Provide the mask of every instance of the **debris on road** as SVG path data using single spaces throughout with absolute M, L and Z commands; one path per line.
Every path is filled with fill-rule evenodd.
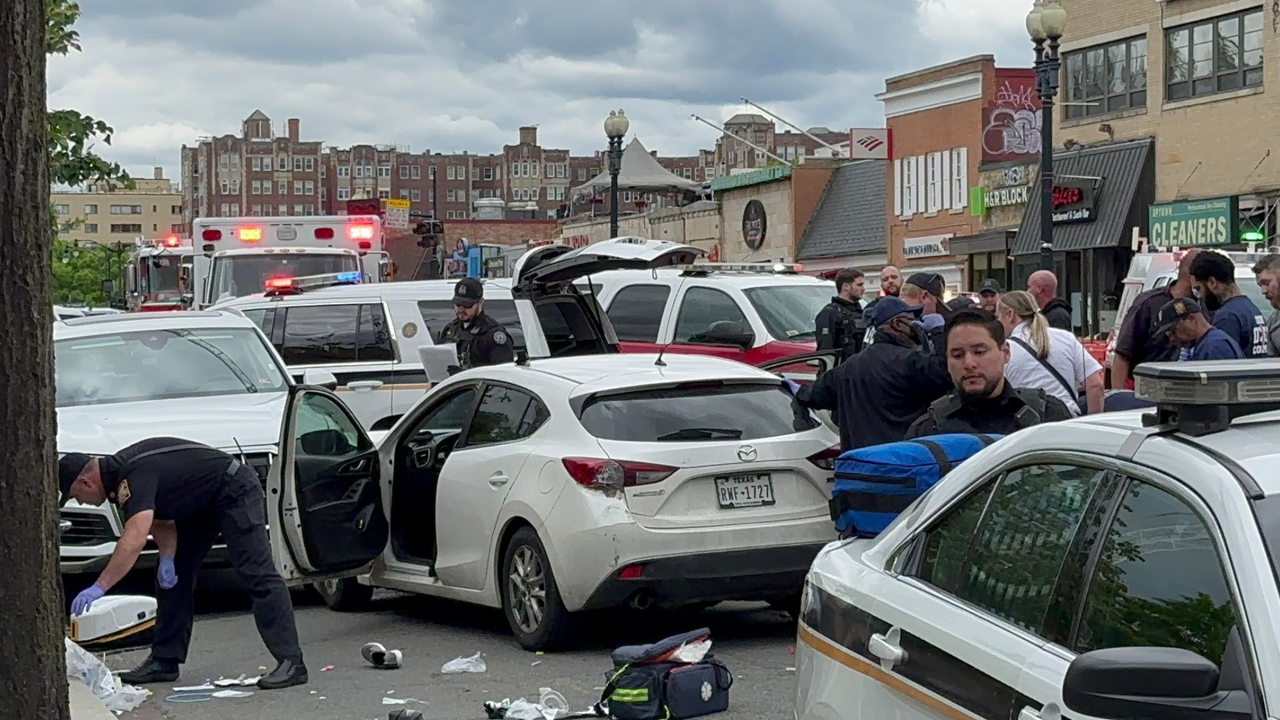
M 335 665 L 328 665 L 320 669 L 321 672 L 326 672 L 331 671 L 335 669 Z
M 389 715 L 389 720 L 423 720 L 423 716 L 419 711 L 403 709 L 392 711 Z
M 212 696 L 216 698 L 245 698 L 253 695 L 253 693 L 249 692 L 234 690 L 223 690 L 212 693 Z
M 487 671 L 487 666 L 485 662 L 481 657 L 481 653 L 477 652 L 476 654 L 470 657 L 459 657 L 445 664 L 440 671 L 444 674 L 483 673 Z
M 400 698 L 382 697 L 382 705 L 403 705 L 413 703 L 427 704 L 426 702 L 413 698 Z
M 68 638 L 65 638 L 65 658 L 67 679 L 84 683 L 107 710 L 118 714 L 135 710 L 151 695 L 150 691 L 138 687 L 123 685 L 102 661 Z
M 361 650 L 362 657 L 375 668 L 384 669 L 397 669 L 401 667 L 403 662 L 403 653 L 399 650 L 387 650 L 381 643 L 371 642 L 363 646 Z

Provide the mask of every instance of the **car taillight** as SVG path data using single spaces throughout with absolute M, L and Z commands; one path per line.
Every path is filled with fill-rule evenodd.
M 207 229 L 202 232 L 202 239 L 205 241 L 216 241 L 222 239 L 222 231 L 215 229 Z
M 348 230 L 349 238 L 358 240 L 361 239 L 368 240 L 372 240 L 374 233 L 373 225 L 361 224 L 349 226 Z
M 335 234 L 332 228 L 324 227 L 326 228 L 316 228 L 314 231 L 315 238 L 323 240 L 333 239 Z
M 372 243 L 369 241 L 361 241 L 357 244 L 360 250 L 372 250 Z
M 834 446 L 808 457 L 808 461 L 821 469 L 829 471 L 834 471 L 836 461 L 842 452 L 840 446 Z
M 564 458 L 562 462 L 570 476 L 582 486 L 592 488 L 617 488 L 647 485 L 661 482 L 675 472 L 676 468 L 660 465 L 627 461 L 584 458 Z

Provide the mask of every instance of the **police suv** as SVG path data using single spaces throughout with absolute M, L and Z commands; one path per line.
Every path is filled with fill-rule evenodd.
M 386 431 L 431 387 L 418 350 L 433 344 L 439 332 L 456 317 L 452 298 L 456 280 L 412 281 L 364 284 L 356 274 L 338 273 L 320 276 L 268 279 L 262 293 L 223 302 L 215 307 L 236 311 L 254 321 L 272 342 L 295 377 L 311 369 L 334 373 L 338 393 L 366 429 Z M 692 263 L 703 252 L 688 245 L 627 236 L 577 249 L 562 244 L 534 248 L 516 261 L 511 278 L 484 279 L 485 312 L 507 328 L 516 351 L 533 358 L 619 352 L 619 340 L 607 319 L 596 310 L 596 300 L 574 282 L 614 269 L 651 270 L 671 265 Z
M 111 454 L 138 441 L 155 436 L 172 436 L 203 443 L 235 455 L 264 480 L 275 453 L 289 389 L 293 382 L 276 353 L 254 324 L 233 312 L 171 312 L 78 317 L 56 322 L 53 327 L 59 453 Z M 114 505 L 86 506 L 70 501 L 62 510 L 61 569 L 64 574 L 97 573 L 106 565 L 123 528 Z M 313 370 L 301 378 L 308 384 L 329 384 L 333 374 Z M 154 562 L 155 545 L 149 543 L 141 563 Z
M 1280 717 L 1280 375 L 1280 360 L 1142 364 L 1135 369 L 1137 397 L 1157 404 L 1155 410 L 1100 414 L 1024 430 L 1004 438 L 962 463 L 875 538 L 833 542 L 814 561 L 806 583 L 797 642 L 797 720 L 987 718 L 1042 720 L 1062 718 L 1156 718 L 1255 719 Z

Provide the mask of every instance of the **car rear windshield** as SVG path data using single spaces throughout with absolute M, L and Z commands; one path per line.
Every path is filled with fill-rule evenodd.
M 803 285 L 769 286 L 745 289 L 744 293 L 759 315 L 769 333 L 774 339 L 782 341 L 815 341 L 815 318 L 835 293 L 831 285 Z
M 593 396 L 584 403 L 580 418 L 585 429 L 595 437 L 608 440 L 643 442 L 702 442 L 720 440 L 750 440 L 787 435 L 814 429 L 821 424 L 779 383 L 732 384 L 713 381 Z

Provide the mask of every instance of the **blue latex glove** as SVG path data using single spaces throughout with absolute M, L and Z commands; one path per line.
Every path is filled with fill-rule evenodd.
M 166 590 L 171 589 L 177 584 L 178 578 L 173 558 L 165 555 L 160 555 L 157 573 L 157 580 L 160 588 Z
M 90 609 L 93 603 L 100 599 L 104 596 L 105 592 L 97 583 L 80 592 L 73 601 L 71 608 L 71 616 L 78 616 L 82 615 Z
M 798 395 L 801 387 L 798 383 L 792 380 L 784 378 L 783 380 L 786 385 L 793 395 Z
M 941 315 L 937 314 L 932 314 L 923 317 L 920 322 L 925 331 L 928 332 L 939 328 L 945 326 L 945 321 Z

